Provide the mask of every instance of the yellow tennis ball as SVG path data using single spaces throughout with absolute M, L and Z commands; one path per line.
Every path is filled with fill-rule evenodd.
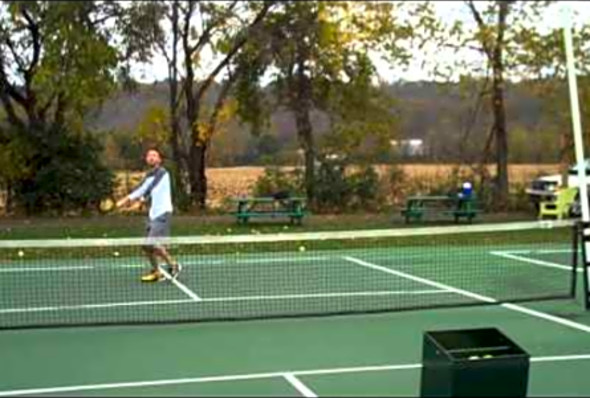
M 24 255 L 24 253 L 21 249 L 18 253 L 19 258 L 20 257 L 23 257 Z
M 117 251 L 116 251 L 112 254 L 116 257 L 117 257 L 121 254 Z
M 300 246 L 299 249 L 300 252 L 304 252 L 306 250 L 305 246 Z
M 493 358 L 493 355 L 487 354 L 483 356 L 484 359 L 488 359 Z
M 471 360 L 476 360 L 480 358 L 479 356 L 475 355 L 473 356 L 469 356 L 468 359 Z

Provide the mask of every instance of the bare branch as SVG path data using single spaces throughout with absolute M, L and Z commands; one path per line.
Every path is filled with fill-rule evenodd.
M 472 0 L 468 0 L 466 3 L 470 9 L 475 20 L 480 30 L 484 30 L 486 27 L 486 25 L 482 18 L 480 13 L 475 6 L 474 1 Z M 482 40 L 482 46 L 487 56 L 491 59 L 492 57 L 492 52 L 490 47 L 486 40 Z
M 10 98 L 2 86 L 2 82 L 0 82 L 0 100 L 2 103 L 8 117 L 10 123 L 18 128 L 24 128 L 24 123 L 17 115 L 15 111 Z
M 26 99 L 9 81 L 4 70 L 4 67 L 2 59 L 0 59 L 0 91 L 6 94 L 15 101 L 22 106 L 26 106 Z
M 25 72 L 26 68 L 25 68 L 23 59 L 21 57 L 16 50 L 13 43 L 8 36 L 5 39 L 5 43 L 9 49 L 17 65 L 18 69 L 21 73 Z
M 23 9 L 22 12 L 24 17 L 28 23 L 28 28 L 31 33 L 32 38 L 33 50 L 33 56 L 29 66 L 25 72 L 25 80 L 27 83 L 27 87 L 30 83 L 32 78 L 32 74 L 37 66 L 39 61 L 41 49 L 41 38 L 39 26 L 32 18 L 26 9 Z
M 198 97 L 202 97 L 217 76 L 228 64 L 235 55 L 246 43 L 251 32 L 259 25 L 270 9 L 274 4 L 274 2 L 266 2 L 262 10 L 257 15 L 251 24 L 241 36 L 240 36 L 226 56 L 209 75 L 199 89 Z
M 225 81 L 219 94 L 212 113 L 209 120 L 208 125 L 209 131 L 214 132 L 217 126 L 219 114 L 230 91 L 231 87 L 237 78 L 238 73 L 232 73 L 229 70 L 229 78 Z
M 207 26 L 203 26 L 203 31 L 195 45 L 190 48 L 191 54 L 196 52 L 200 52 L 204 46 L 208 43 L 210 39 L 214 34 L 216 28 L 224 21 L 223 17 L 211 22 Z M 238 0 L 234 0 L 232 4 L 228 8 L 227 13 L 230 13 L 237 5 L 239 3 Z

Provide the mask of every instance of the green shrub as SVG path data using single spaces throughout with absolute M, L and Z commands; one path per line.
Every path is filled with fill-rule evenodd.
M 280 191 L 287 191 L 293 195 L 302 196 L 305 191 L 303 185 L 303 169 L 297 168 L 290 170 L 286 170 L 274 166 L 264 168 L 264 174 L 256 182 L 252 193 L 256 196 L 268 196 Z
M 360 167 L 358 170 L 352 170 L 346 159 L 323 159 L 318 168 L 315 183 L 315 205 L 320 212 L 340 212 L 350 210 L 356 210 L 369 211 L 378 209 L 383 201 L 380 187 L 381 183 L 379 176 L 374 167 L 369 165 Z
M 112 194 L 114 183 L 114 175 L 100 160 L 102 148 L 98 140 L 89 134 L 72 134 L 61 129 L 52 131 L 44 135 L 41 139 L 29 140 L 29 146 L 28 161 L 32 171 L 14 183 L 15 202 L 25 210 L 27 214 L 37 214 L 47 212 L 62 213 L 72 211 L 80 211 L 96 209 L 100 201 Z

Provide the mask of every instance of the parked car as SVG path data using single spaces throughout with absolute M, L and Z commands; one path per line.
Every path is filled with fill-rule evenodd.
M 559 174 L 554 174 L 552 175 L 542 176 L 533 180 L 530 185 L 526 190 L 532 203 L 538 208 L 540 202 L 544 200 L 549 200 L 554 197 L 557 190 L 562 187 L 562 176 Z M 568 168 L 567 183 L 567 187 L 575 186 L 579 186 L 578 174 L 578 168 L 576 163 Z M 585 164 L 587 184 L 590 184 L 590 159 L 586 159 Z M 576 201 L 572 207 L 572 215 L 579 215 L 580 206 L 578 197 L 576 197 Z

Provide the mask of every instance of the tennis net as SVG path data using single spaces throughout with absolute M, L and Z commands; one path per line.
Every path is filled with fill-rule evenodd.
M 573 262 L 574 222 L 566 220 L 475 225 L 329 232 L 177 237 L 166 239 L 168 250 L 184 267 L 177 280 L 143 284 L 139 277 L 150 269 L 142 251 L 145 240 L 140 238 L 44 240 L 0 240 L 0 329 L 59 326 L 225 320 L 365 313 L 572 297 L 576 271 Z

